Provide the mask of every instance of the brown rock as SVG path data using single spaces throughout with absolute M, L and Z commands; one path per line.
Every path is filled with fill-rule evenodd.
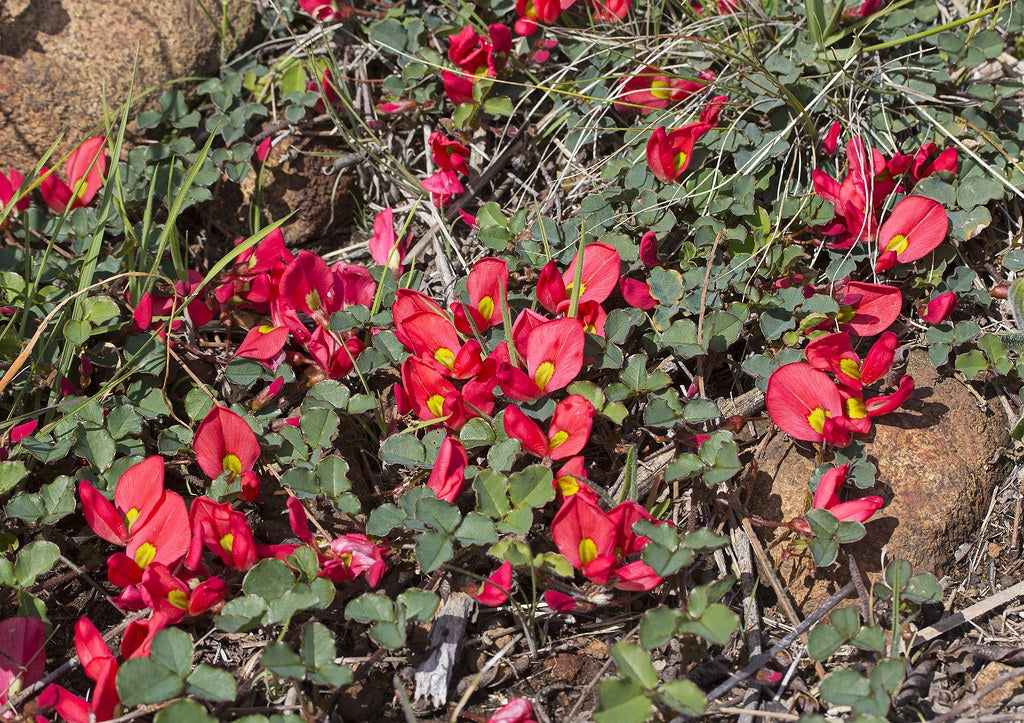
M 878 469 L 877 484 L 873 490 L 856 490 L 856 495 L 878 494 L 887 500 L 887 505 L 866 524 L 867 537 L 852 546 L 861 572 L 872 577 L 880 571 L 883 546 L 887 561 L 899 556 L 910 561 L 915 571 L 942 574 L 950 568 L 957 545 L 972 540 L 982 520 L 994 485 L 1004 475 L 999 453 L 1009 442 L 1007 419 L 997 404 L 980 405 L 979 399 L 958 378 L 938 373 L 922 351 L 915 350 L 910 356 L 908 371 L 915 379 L 915 393 L 900 411 L 877 418 L 872 434 L 866 438 L 868 456 Z M 787 521 L 804 513 L 809 505 L 808 480 L 815 466 L 812 447 L 778 434 L 769 444 L 755 480 L 749 511 L 771 521 Z M 850 579 L 845 565 L 810 574 L 810 564 L 795 557 L 782 560 L 785 544 L 772 547 L 783 581 L 798 607 L 809 613 Z M 780 528 L 775 537 L 785 536 Z
M 980 699 L 979 703 L 982 710 L 992 710 L 997 708 L 1014 696 L 1021 692 L 1020 678 L 1007 680 L 993 689 Z M 994 661 L 988 663 L 978 674 L 975 678 L 975 687 L 980 691 L 997 682 L 1001 676 L 1011 673 L 1015 669 L 1008 665 Z
M 104 121 L 103 100 L 113 113 L 127 98 L 138 51 L 138 65 L 134 80 L 135 94 L 174 78 L 215 73 L 220 59 L 221 43 L 217 27 L 205 16 L 196 0 L 125 0 L 102 2 L 95 0 L 12 0 L 0 4 L 0 158 L 4 167 L 14 166 L 26 174 L 62 131 L 68 130 L 54 157 L 67 153 Z M 228 53 L 256 22 L 256 6 L 247 0 L 230 0 L 228 7 Z M 219 21 L 221 2 L 208 3 Z
M 281 228 L 288 245 L 324 242 L 324 249 L 335 249 L 339 245 L 330 241 L 347 237 L 357 208 L 352 195 L 354 183 L 349 169 L 334 170 L 335 162 L 339 157 L 351 155 L 339 139 L 319 136 L 302 137 L 290 136 L 275 144 L 263 168 L 258 199 L 264 222 L 277 220 L 294 211 L 295 215 Z M 242 181 L 241 188 L 245 203 L 249 205 L 257 201 L 256 174 L 254 170 Z

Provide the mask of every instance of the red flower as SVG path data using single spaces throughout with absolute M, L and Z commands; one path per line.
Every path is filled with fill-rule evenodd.
M 319 322 L 325 322 L 334 309 L 332 303 L 335 280 L 330 268 L 321 257 L 307 250 L 302 250 L 287 266 L 280 278 L 279 291 L 282 302 L 295 311 L 307 313 Z
M 456 329 L 462 334 L 471 335 L 474 330 L 481 332 L 503 322 L 503 305 L 507 299 L 509 275 L 508 265 L 505 260 L 493 257 L 486 257 L 476 262 L 468 274 L 466 283 L 469 300 L 469 304 L 459 301 L 453 302 L 451 308 Z
M 858 390 L 885 376 L 891 367 L 899 339 L 891 332 L 884 333 L 870 349 L 863 363 L 853 349 L 848 333 L 840 332 L 819 337 L 810 342 L 805 351 L 809 363 L 816 369 L 832 372 L 841 384 L 853 390 Z
M 533 711 L 531 703 L 526 698 L 515 698 L 502 707 L 487 719 L 486 723 L 537 723 L 533 718 Z
M 956 174 L 958 170 L 958 152 L 956 148 L 948 148 L 944 150 L 929 162 L 929 158 L 937 149 L 937 145 L 933 143 L 925 143 L 916 154 L 910 168 L 910 173 L 914 180 L 920 180 L 937 172 L 943 171 Z
M 118 545 L 126 545 L 131 538 L 132 533 L 136 532 L 148 522 L 163 500 L 164 492 L 164 460 L 158 456 L 151 456 L 127 469 L 121 476 L 116 484 L 113 505 L 87 481 L 80 482 L 79 492 L 86 521 L 96 534 L 103 539 Z
M 340 3 L 336 0 L 298 0 L 300 7 L 315 19 L 321 21 L 332 21 L 339 20 L 350 17 L 353 11 L 352 7 Z
M 615 547 L 617 529 L 615 523 L 592 501 L 580 495 L 573 495 L 563 505 L 552 521 L 552 537 L 561 554 L 569 560 L 570 564 L 598 584 L 607 584 L 617 563 Z
M 813 496 L 812 509 L 820 509 L 829 511 L 840 521 L 853 521 L 864 523 L 885 504 L 883 498 L 876 496 L 869 496 L 841 503 L 838 496 L 838 489 L 847 478 L 848 470 L 848 465 L 844 464 L 830 469 L 821 478 Z M 810 527 L 803 518 L 797 518 L 791 523 L 794 528 L 806 532 L 811 532 Z
M 464 446 L 452 436 L 446 436 L 440 447 L 439 453 L 432 468 L 427 484 L 435 493 L 438 499 L 454 503 L 463 487 L 465 479 L 465 469 L 468 464 L 468 458 Z
M 194 500 L 189 511 L 189 520 L 192 531 L 192 538 L 184 564 L 191 570 L 199 569 L 203 546 L 216 555 L 229 567 L 239 570 L 248 570 L 257 560 L 255 544 L 252 534 L 244 515 L 231 509 L 229 503 L 217 503 L 208 497 L 199 497 Z
M 12 200 L 24 181 L 24 178 L 18 171 L 11 169 L 8 175 L 0 174 L 0 211 Z M 30 206 L 30 198 L 25 194 L 14 206 L 14 211 L 24 211 Z
M 652 296 L 650 292 L 650 287 L 647 283 L 627 277 L 622 277 L 620 281 L 620 290 L 625 301 L 629 305 L 642 310 L 650 310 L 656 307 L 658 302 Z
M 450 61 L 467 74 L 478 77 L 484 76 L 493 77 L 503 68 L 511 51 L 512 43 L 511 31 L 504 24 L 496 23 L 489 26 L 489 37 L 478 35 L 472 26 L 467 26 L 456 35 L 448 35 L 449 49 L 448 56 Z
M 535 422 L 527 417 L 518 407 L 511 405 L 506 408 L 503 422 L 506 433 L 521 442 L 523 449 L 540 458 L 563 459 L 574 455 L 581 451 L 589 440 L 595 412 L 593 405 L 585 398 L 577 394 L 572 394 L 556 405 L 548 431 L 546 436 Z
M 470 416 L 476 415 L 466 407 L 463 396 L 453 383 L 446 379 L 432 366 L 414 357 L 410 357 L 402 364 L 402 389 L 407 403 L 414 414 L 423 421 L 442 421 L 449 429 L 456 431 L 462 427 Z M 493 410 L 493 396 L 488 406 Z M 470 389 L 473 382 L 468 382 L 466 387 Z M 489 413 L 489 409 L 482 409 L 485 413 Z
M 938 324 L 948 319 L 955 309 L 957 302 L 957 295 L 953 292 L 946 292 L 937 296 L 929 301 L 926 308 L 919 309 L 922 319 L 930 324 Z
M 509 364 L 501 364 L 497 373 L 498 381 L 506 395 L 517 401 L 531 401 L 566 386 L 574 380 L 582 368 L 583 360 L 584 332 L 582 322 L 573 318 L 561 318 L 540 324 L 530 332 L 526 339 L 525 350 L 526 372 Z
M 289 338 L 289 329 L 285 327 L 275 327 L 271 325 L 253 326 L 248 332 L 245 338 L 236 350 L 236 355 L 242 357 L 249 358 L 264 362 L 269 362 L 280 355 Z
M 600 243 L 591 243 L 584 247 L 580 283 L 579 303 L 595 302 L 599 304 L 607 299 L 617 284 L 619 277 L 620 258 L 617 250 L 608 244 Z M 579 254 L 577 254 L 564 272 L 560 276 L 554 261 L 548 262 L 542 270 L 537 285 L 537 299 L 549 312 L 563 314 L 567 311 L 573 291 Z
M 0 705 L 6 704 L 10 691 L 19 691 L 41 679 L 45 672 L 45 649 L 46 635 L 43 623 L 37 618 L 15 616 L 0 622 Z
M 554 611 L 560 613 L 570 613 L 574 611 L 576 607 L 575 598 L 553 590 L 547 590 L 543 595 L 544 602 Z
M 373 226 L 374 232 L 368 244 L 371 255 L 375 263 L 387 267 L 394 272 L 400 273 L 406 252 L 405 243 L 399 241 L 395 229 L 393 211 L 389 206 L 376 215 Z
M 93 199 L 103 184 L 103 178 L 106 168 L 106 160 L 105 137 L 97 136 L 86 140 L 69 155 L 65 168 L 66 184 L 45 166 L 39 171 L 42 178 L 39 188 L 45 202 L 55 213 L 62 213 L 67 210 L 88 205 Z
M 890 327 L 900 315 L 902 304 L 902 293 L 898 287 L 860 282 L 849 282 L 839 287 L 834 295 L 840 306 L 840 312 L 837 318 L 840 331 L 847 331 L 859 336 L 871 336 L 881 333 Z
M 483 605 L 494 607 L 504 604 L 508 599 L 512 583 L 512 564 L 506 560 L 486 581 L 481 584 L 479 590 L 471 596 Z
M 837 147 L 838 140 L 841 130 L 841 124 L 839 121 L 835 121 L 830 126 L 822 143 L 822 149 L 826 154 L 830 155 L 834 153 Z
M 43 709 L 54 707 L 60 716 L 71 723 L 86 723 L 111 720 L 120 702 L 115 683 L 119 665 L 98 630 L 87 618 L 83 617 L 75 624 L 75 649 L 84 672 L 96 685 L 88 702 L 56 684 L 49 685 L 38 698 L 38 706 Z
M 402 339 L 406 340 L 406 345 L 417 357 L 440 373 L 451 378 L 464 379 L 475 376 L 481 369 L 481 348 L 479 342 L 471 340 L 463 344 L 459 338 L 455 326 L 447 317 L 430 312 L 419 312 L 409 316 L 396 323 L 396 327 L 400 327 Z
M 515 11 L 519 18 L 514 25 L 515 32 L 520 35 L 527 36 L 535 32 L 539 23 L 548 24 L 554 23 L 562 12 L 563 7 L 560 0 L 515 0 Z
M 587 478 L 583 456 L 573 456 L 566 461 L 558 471 L 554 474 L 552 482 L 558 499 L 563 502 L 569 497 L 578 494 L 582 494 L 597 502 L 597 494 L 590 486 L 584 483 Z
M 716 77 L 714 72 L 709 70 L 702 71 L 699 76 L 700 80 L 689 80 L 668 76 L 655 67 L 647 66 L 639 73 L 624 78 L 619 87 L 618 99 L 614 106 L 615 110 L 624 114 L 636 112 L 646 115 L 654 110 L 666 108 L 671 104 L 684 100 L 705 87 Z
M 657 128 L 652 134 L 648 142 L 646 150 L 647 164 L 657 179 L 667 183 L 676 182 L 690 164 L 696 141 L 713 126 L 707 123 L 696 122 L 668 132 L 664 126 Z
M 879 272 L 892 267 L 897 263 L 906 263 L 922 258 L 936 248 L 944 239 L 948 231 L 949 221 L 944 207 L 938 201 L 920 196 L 910 196 L 900 201 L 894 208 L 888 219 L 879 230 L 878 240 L 881 253 L 875 265 L 875 271 Z
M 141 580 L 140 591 L 144 603 L 155 612 L 161 613 L 169 624 L 177 623 L 187 615 L 191 616 L 198 615 L 224 600 L 227 590 L 224 581 L 218 577 L 212 577 L 200 583 L 193 589 L 184 581 L 173 575 L 165 565 L 154 563 L 147 568 Z
M 372 587 L 376 587 L 388 569 L 380 553 L 386 548 L 381 548 L 369 541 L 365 535 L 356 533 L 339 536 L 332 541 L 330 547 L 333 554 L 325 563 L 321 576 L 336 582 L 340 582 L 357 577 L 365 573 L 368 584 Z
M 795 439 L 816 442 L 827 441 L 838 446 L 846 446 L 851 438 L 844 424 L 844 406 L 842 397 L 835 383 L 824 373 L 803 362 L 785 364 L 774 371 L 770 377 L 766 394 L 766 405 L 771 420 L 783 431 Z
M 421 181 L 421 188 L 430 193 L 432 204 L 439 208 L 449 203 L 454 196 L 461 195 L 465 190 L 454 171 L 447 171 L 441 170 Z
M 244 419 L 227 408 L 218 405 L 211 409 L 197 428 L 193 442 L 197 464 L 212 480 L 227 472 L 229 482 L 233 482 L 237 477 L 242 489 L 241 495 L 244 500 L 254 500 L 259 493 L 259 481 L 253 470 L 254 466 L 260 455 L 260 448 L 255 434 Z
M 663 265 L 659 256 L 659 246 L 656 233 L 653 231 L 647 231 L 642 238 L 639 247 L 639 258 L 646 268 L 652 268 Z

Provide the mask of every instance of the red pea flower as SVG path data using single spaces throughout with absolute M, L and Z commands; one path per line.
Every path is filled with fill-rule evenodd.
M 132 533 L 136 532 L 148 522 L 162 501 L 164 494 L 164 460 L 158 456 L 151 456 L 127 469 L 120 477 L 115 487 L 113 506 L 91 483 L 84 481 L 80 483 L 79 492 L 86 521 L 96 534 L 103 539 L 118 545 L 126 545 L 131 538 Z
M 582 323 L 576 318 L 562 318 L 541 323 L 531 330 L 525 340 L 525 350 L 516 345 L 521 351 L 525 351 L 526 372 L 507 363 L 499 365 L 497 377 L 503 391 L 512 399 L 518 401 L 531 401 L 564 387 L 573 381 L 582 369 L 585 336 Z
M 259 481 L 253 470 L 254 466 L 260 455 L 260 449 L 255 433 L 243 418 L 225 407 L 217 405 L 212 408 L 197 428 L 193 442 L 197 462 L 205 474 L 214 480 L 224 473 L 228 474 L 229 482 L 234 482 L 237 477 L 242 489 L 241 498 L 251 501 L 257 498 L 259 490 Z
M 524 36 L 532 35 L 536 30 L 539 24 L 552 24 L 557 20 L 563 9 L 562 0 L 515 0 L 515 12 L 519 16 L 514 25 L 515 32 L 519 35 Z
M 923 320 L 930 324 L 937 324 L 941 323 L 950 317 L 956 307 L 957 301 L 957 295 L 953 292 L 946 292 L 937 296 L 929 301 L 926 308 L 919 308 L 919 312 Z
M 545 603 L 554 611 L 560 613 L 570 613 L 574 611 L 576 607 L 575 599 L 571 596 L 552 590 L 546 590 L 543 596 Z
M 810 342 L 805 351 L 809 363 L 816 369 L 832 372 L 841 384 L 853 390 L 858 390 L 884 377 L 890 369 L 898 343 L 898 338 L 891 332 L 884 333 L 870 349 L 862 364 L 860 358 L 854 351 L 848 334 L 841 332 L 818 337 Z
M 12 168 L 7 176 L 0 172 L 0 211 L 9 204 L 24 181 L 24 177 L 17 171 Z M 30 206 L 30 198 L 25 194 L 14 206 L 13 211 L 24 211 Z
M 560 401 L 556 406 L 547 434 L 541 431 L 540 427 L 517 407 L 512 405 L 506 408 L 503 422 L 505 430 L 509 437 L 519 440 L 525 450 L 542 459 L 548 458 L 556 460 L 570 457 L 580 452 L 589 440 L 595 412 L 593 405 L 581 395 L 573 394 Z
M 0 705 L 6 704 L 9 693 L 19 691 L 41 679 L 45 672 L 45 648 L 46 636 L 43 623 L 37 618 L 16 616 L 0 621 Z
M 830 468 L 821 478 L 813 496 L 812 509 L 819 509 L 828 511 L 840 521 L 853 521 L 864 523 L 885 504 L 883 498 L 876 496 L 869 496 L 841 503 L 837 493 L 842 484 L 848 477 L 848 464 Z M 797 518 L 790 523 L 793 528 L 805 532 L 810 532 L 811 528 L 803 518 Z
M 339 20 L 350 17 L 353 11 L 352 7 L 338 2 L 338 0 L 298 0 L 300 7 L 315 19 L 319 21 L 332 21 Z
M 897 263 L 906 263 L 922 258 L 933 250 L 944 240 L 950 224 L 945 209 L 938 201 L 920 196 L 909 196 L 899 202 L 878 232 L 878 242 L 881 253 L 875 265 L 875 271 L 879 272 L 890 268 Z
M 573 456 L 567 460 L 553 476 L 552 483 L 556 491 L 556 495 L 559 501 L 564 502 L 566 498 L 579 494 L 586 496 L 596 502 L 597 494 L 591 487 L 582 481 L 588 479 L 584 464 L 585 460 L 583 456 Z
M 335 538 L 330 544 L 332 556 L 326 560 L 321 575 L 335 582 L 341 582 L 365 574 L 368 584 L 372 587 L 377 587 L 387 569 L 381 553 L 385 549 L 373 544 L 364 534 L 352 533 Z
M 622 277 L 620 281 L 620 290 L 626 303 L 635 308 L 647 311 L 656 307 L 658 303 L 651 294 L 650 287 L 647 283 L 627 277 Z
M 860 282 L 849 282 L 836 289 L 834 296 L 840 307 L 840 312 L 837 318 L 839 329 L 860 336 L 873 336 L 887 330 L 900 315 L 902 306 L 902 293 L 898 287 Z
M 393 211 L 389 206 L 376 215 L 373 225 L 374 233 L 368 244 L 374 262 L 380 265 L 385 266 L 393 272 L 401 273 L 406 251 L 406 244 L 398 240 L 394 224 L 394 216 Z
M 189 521 L 192 531 L 192 538 L 185 561 L 185 566 L 192 570 L 199 570 L 203 546 L 222 560 L 228 567 L 239 570 L 247 570 L 254 565 L 257 559 L 256 548 L 250 529 L 244 515 L 232 509 L 229 503 L 218 503 L 208 497 L 199 497 L 194 500 L 189 511 Z
M 822 149 L 826 154 L 831 155 L 836 151 L 838 139 L 841 131 L 841 124 L 839 121 L 835 121 L 830 126 L 822 143 Z
M 766 405 L 771 421 L 783 431 L 795 439 L 814 442 L 827 441 L 838 446 L 846 446 L 851 438 L 844 424 L 844 408 L 843 399 L 837 386 L 826 374 L 803 362 L 797 362 L 784 365 L 775 370 L 769 379 L 766 395 Z
M 438 499 L 454 503 L 462 489 L 465 481 L 465 469 L 468 464 L 468 457 L 465 449 L 461 442 L 450 436 L 446 436 L 440 447 L 439 453 L 432 468 L 426 485 L 434 491 Z
M 486 723 L 537 723 L 533 718 L 533 711 L 531 703 L 526 698 L 515 698 L 510 701 L 499 709 L 487 719 Z
M 289 329 L 283 326 L 277 327 L 271 325 L 253 326 L 235 352 L 237 356 L 254 359 L 263 362 L 269 362 L 280 355 L 289 338 Z
M 120 702 L 115 683 L 119 665 L 100 633 L 88 618 L 81 617 L 75 625 L 75 648 L 83 670 L 88 678 L 96 683 L 89 702 L 55 684 L 48 686 L 39 697 L 38 706 L 44 709 L 54 707 L 60 716 L 71 723 L 86 723 L 111 720 Z
M 552 521 L 552 537 L 561 554 L 566 557 L 574 568 L 583 571 L 586 576 L 598 584 L 603 585 L 609 582 L 617 562 L 615 546 L 617 529 L 616 524 L 592 501 L 580 495 L 573 495 L 563 505 Z
M 476 262 L 468 274 L 466 283 L 469 303 L 458 301 L 452 303 L 451 308 L 456 329 L 462 334 L 471 335 L 474 330 L 481 332 L 501 323 L 503 319 L 503 305 L 507 299 L 509 276 L 508 264 L 505 260 L 493 257 L 486 257 Z
M 49 168 L 44 166 L 39 173 L 43 177 L 38 188 L 45 202 L 56 213 L 88 205 L 95 197 L 102 185 L 107 162 L 105 145 L 106 139 L 100 135 L 86 140 L 69 155 L 65 168 L 66 183 L 60 180 Z
M 504 604 L 508 599 L 512 583 L 512 564 L 506 560 L 488 579 L 481 584 L 477 592 L 470 595 L 476 600 L 483 605 L 494 607 Z

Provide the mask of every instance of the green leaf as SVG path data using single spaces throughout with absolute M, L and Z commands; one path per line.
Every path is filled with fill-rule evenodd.
M 836 652 L 846 640 L 834 626 L 825 624 L 817 627 L 810 631 L 808 638 L 807 651 L 809 656 L 814 660 L 823 661 Z
M 885 645 L 885 634 L 880 626 L 866 626 L 861 628 L 851 642 L 852 644 L 861 649 L 877 652 L 883 652 Z
M 837 534 L 839 527 L 839 522 L 834 515 L 826 510 L 818 509 L 812 509 L 805 514 L 804 518 L 811 528 L 812 533 L 817 536 L 830 538 Z
M 384 647 L 391 649 L 397 649 L 405 646 L 406 642 L 406 636 L 404 626 L 400 626 L 393 622 L 379 622 L 370 627 L 369 633 L 370 637 Z
M 336 646 L 334 638 L 329 630 L 319 622 L 309 622 L 302 629 L 301 659 L 309 669 L 315 670 L 333 661 L 336 656 Z
M 184 685 L 182 677 L 153 658 L 140 657 L 127 660 L 121 665 L 116 677 L 116 687 L 122 704 L 126 706 L 159 703 L 170 699 L 180 694 Z
M 637 644 L 628 642 L 620 642 L 611 648 L 611 654 L 617 664 L 621 674 L 648 690 L 652 690 L 659 682 L 658 675 L 651 663 L 649 652 Z
M 394 604 L 387 596 L 371 593 L 366 593 L 349 602 L 345 609 L 345 618 L 365 623 L 380 621 L 394 621 L 396 612 Z
M 703 715 L 707 705 L 706 697 L 699 687 L 690 680 L 674 680 L 663 683 L 658 689 L 658 700 L 670 708 L 683 715 L 691 717 L 697 717 Z
M 820 694 L 827 700 L 836 705 L 851 705 L 870 695 L 870 687 L 868 679 L 859 673 L 849 669 L 840 669 L 827 675 L 822 681 L 820 687 Z
M 674 637 L 677 624 L 683 615 L 678 611 L 664 606 L 660 606 L 645 613 L 641 621 L 639 631 L 639 638 L 642 645 L 649 650 L 664 646 Z
M 185 689 L 188 694 L 207 700 L 218 702 L 227 702 L 234 701 L 237 695 L 237 688 L 235 679 L 229 672 L 205 664 L 201 664 L 187 677 Z
M 350 667 L 331 663 L 327 663 L 316 671 L 315 677 L 320 678 L 326 684 L 336 688 L 342 687 L 353 683 L 353 671 Z
M 49 571 L 57 562 L 60 557 L 60 551 L 57 545 L 49 541 L 39 540 L 28 544 L 19 551 L 14 569 L 14 575 L 17 582 L 21 587 L 27 587 L 33 584 L 39 576 Z
M 423 572 L 431 572 L 453 557 L 452 543 L 448 537 L 437 532 L 424 532 L 416 537 L 414 549 L 419 564 Z
M 20 461 L 4 461 L 0 463 L 0 495 L 7 493 L 28 476 L 28 472 L 24 463 Z
M 442 532 L 450 534 L 458 527 L 461 521 L 461 515 L 458 507 L 451 503 L 431 497 L 426 497 L 419 500 L 415 505 L 416 519 L 428 526 Z
M 860 621 L 856 610 L 852 606 L 835 610 L 830 617 L 830 623 L 846 641 L 854 637 L 860 629 Z
M 151 658 L 176 673 L 179 678 L 187 676 L 191 668 L 193 653 L 193 645 L 187 633 L 177 628 L 168 628 L 156 634 L 151 647 Z
M 285 563 L 277 559 L 269 558 L 260 561 L 247 572 L 242 585 L 243 591 L 249 595 L 258 595 L 267 601 L 271 601 L 282 596 L 293 588 L 295 581 L 295 576 Z
M 513 115 L 514 109 L 512 104 L 509 98 L 501 96 L 489 98 L 484 102 L 484 112 L 491 115 L 502 117 L 508 117 Z
M 422 443 L 412 433 L 405 432 L 392 435 L 384 439 L 380 452 L 382 459 L 389 464 L 395 464 L 406 467 L 414 467 L 426 464 L 426 451 Z
M 879 661 L 868 677 L 872 688 L 878 688 L 884 691 L 889 695 L 893 695 L 901 686 L 906 674 L 906 662 L 901 658 L 890 658 Z
M 216 723 L 216 719 L 208 715 L 204 707 L 196 701 L 186 699 L 177 701 L 156 713 L 153 723 Z
M 679 627 L 680 632 L 686 632 L 698 635 L 714 643 L 725 645 L 739 625 L 739 620 L 736 614 L 723 604 L 717 603 L 708 606 L 701 616 L 699 620 L 684 622 Z
M 227 602 L 215 620 L 216 625 L 221 629 L 228 632 L 236 632 L 248 630 L 256 626 L 268 607 L 263 597 L 251 595 L 236 598 Z
M 346 460 L 336 455 L 330 455 L 321 460 L 316 466 L 316 478 L 321 489 L 328 498 L 333 500 L 351 489 L 351 484 L 348 478 L 349 466 Z
M 507 495 L 507 479 L 502 475 L 489 469 L 481 471 L 474 481 L 473 485 L 477 495 L 477 504 L 479 511 L 493 519 L 499 519 L 508 514 L 511 509 Z
M 66 322 L 63 330 L 63 334 L 66 340 L 71 344 L 77 346 L 83 346 L 88 340 L 93 331 L 92 326 L 88 321 L 71 319 Z
M 269 600 L 265 624 L 287 624 L 296 612 L 316 607 L 320 601 L 307 585 L 300 584 L 278 597 Z
M 601 683 L 598 690 L 598 707 L 593 716 L 595 723 L 644 723 L 651 714 L 652 704 L 640 686 L 630 680 L 608 679 Z
M 919 604 L 925 604 L 939 602 L 942 598 L 942 589 L 934 575 L 930 573 L 922 573 L 909 579 L 901 595 L 906 600 Z
M 808 547 L 811 553 L 815 563 L 819 567 L 827 567 L 832 565 L 838 556 L 839 546 L 835 539 L 823 537 L 815 537 L 809 542 Z
M 300 428 L 306 439 L 313 448 L 322 448 L 329 447 L 331 439 L 336 431 L 340 421 L 337 414 L 333 410 L 321 408 L 314 408 L 306 411 L 301 415 Z
M 417 620 L 421 622 L 427 622 L 431 620 L 440 602 L 438 596 L 432 592 L 415 588 L 411 588 L 406 590 L 398 596 L 397 603 L 405 608 L 407 618 Z
M 75 448 L 76 454 L 84 458 L 93 466 L 100 471 L 105 471 L 112 463 L 116 454 L 117 446 L 110 434 L 104 427 L 89 427 L 84 429 L 79 435 L 78 443 Z
M 712 401 L 707 399 L 696 398 L 687 402 L 684 408 L 683 415 L 684 421 L 694 424 L 716 419 L 720 418 L 721 414 L 716 404 Z
M 460 440 L 464 446 L 468 449 L 492 444 L 495 439 L 494 431 L 486 421 L 478 417 L 473 417 L 467 421 L 460 431 Z
M 370 514 L 367 520 L 366 529 L 367 534 L 378 536 L 385 536 L 393 529 L 403 524 L 408 518 L 407 513 L 396 505 L 388 503 L 373 509 Z
M 273 642 L 265 648 L 261 658 L 261 663 L 264 668 L 280 678 L 293 678 L 300 681 L 304 676 L 307 670 L 298 655 L 286 644 L 281 642 Z
M 508 490 L 513 505 L 517 507 L 524 504 L 532 508 L 542 507 L 555 498 L 555 490 L 552 484 L 552 474 L 550 469 L 541 465 L 533 465 L 520 472 L 512 475 L 508 479 Z
M 498 541 L 494 524 L 491 519 L 478 512 L 470 512 L 465 517 L 455 532 L 456 537 L 463 545 L 482 544 L 492 544 Z

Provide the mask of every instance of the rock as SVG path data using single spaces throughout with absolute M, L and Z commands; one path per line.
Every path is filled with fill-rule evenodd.
M 979 700 L 979 705 L 982 710 L 994 710 L 1022 691 L 1019 679 L 1009 679 L 989 692 Z M 998 681 L 1001 676 L 1011 673 L 1015 668 L 999 662 L 991 661 L 975 677 L 974 683 L 978 691 L 982 690 Z
M 354 181 L 351 168 L 334 169 L 336 159 L 352 156 L 339 138 L 312 136 L 306 137 L 288 136 L 274 146 L 264 165 L 259 196 L 264 222 L 280 219 L 295 210 L 295 214 L 281 229 L 289 246 L 301 245 L 315 250 L 322 241 L 324 250 L 339 248 L 340 240 L 348 238 L 356 210 L 356 203 L 353 197 Z M 256 175 L 254 170 L 242 181 L 241 191 L 246 207 L 257 200 Z
M 12 0 L 0 3 L 0 170 L 13 166 L 26 175 L 61 132 L 68 130 L 54 157 L 58 159 L 104 123 L 104 100 L 113 113 L 127 98 L 138 51 L 138 66 L 134 81 L 135 94 L 175 78 L 216 74 L 222 48 L 218 28 L 207 18 L 196 0 L 165 0 L 159 4 L 138 0 L 99 3 L 94 0 Z M 255 24 L 257 7 L 247 0 L 230 0 L 227 7 L 229 36 L 226 50 L 230 53 Z M 219 23 L 221 2 L 204 3 L 213 8 Z
M 867 537 L 851 546 L 862 574 L 877 580 L 884 546 L 887 561 L 899 556 L 911 562 L 915 572 L 931 572 L 940 575 L 949 570 L 959 544 L 971 542 L 984 516 L 993 487 L 1005 474 L 1001 452 L 1009 442 L 1007 419 L 999 406 L 990 402 L 983 408 L 977 396 L 955 377 L 938 373 L 920 349 L 910 354 L 908 372 L 915 380 L 915 392 L 901 410 L 878 418 L 871 434 L 864 439 L 869 457 L 878 469 L 876 488 L 856 491 L 856 495 L 878 494 L 887 500 L 887 505 L 866 524 Z M 767 520 L 783 522 L 803 514 L 811 502 L 808 481 L 815 466 L 811 445 L 794 443 L 780 432 L 769 444 L 753 483 L 750 511 Z M 785 545 L 771 547 L 782 581 L 799 609 L 808 614 L 849 580 L 849 571 L 842 564 L 810 575 L 808 562 L 782 555 Z M 773 542 L 787 535 L 785 528 L 777 529 Z

